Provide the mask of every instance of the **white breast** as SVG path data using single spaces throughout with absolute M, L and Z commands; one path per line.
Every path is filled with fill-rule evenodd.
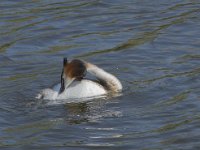
M 107 91 L 102 87 L 104 86 L 102 86 L 97 83 L 90 80 L 83 80 L 79 81 L 75 81 L 66 89 L 65 90 L 63 93 L 59 94 L 58 95 L 56 99 L 63 99 L 76 98 L 80 98 L 91 97 L 103 95 L 107 93 Z M 58 91 L 60 88 L 60 84 L 58 85 L 53 89 L 56 91 Z

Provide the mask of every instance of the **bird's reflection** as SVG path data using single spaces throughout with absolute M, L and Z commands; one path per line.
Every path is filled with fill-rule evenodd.
M 91 122 L 96 123 L 94 122 L 99 122 L 102 117 L 115 117 L 121 116 L 122 113 L 121 112 L 117 110 L 114 110 L 106 105 L 112 102 L 107 99 L 96 99 L 98 100 L 87 102 L 77 103 L 73 103 L 65 104 L 66 115 L 66 119 L 68 123 L 73 124 L 80 124 L 86 122 Z

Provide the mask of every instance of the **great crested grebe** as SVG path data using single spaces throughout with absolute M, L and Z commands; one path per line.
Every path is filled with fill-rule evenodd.
M 83 98 L 99 96 L 104 95 L 110 92 L 114 93 L 119 92 L 122 90 L 122 86 L 119 80 L 113 75 L 107 72 L 100 68 L 95 65 L 88 62 L 77 59 L 75 59 L 70 62 L 67 61 L 67 58 L 64 58 L 63 63 L 63 68 L 61 76 L 61 83 L 56 86 L 52 89 L 44 89 L 37 97 L 37 98 L 48 99 L 60 99 L 79 98 Z M 85 78 L 87 72 L 94 76 L 98 80 L 93 80 Z

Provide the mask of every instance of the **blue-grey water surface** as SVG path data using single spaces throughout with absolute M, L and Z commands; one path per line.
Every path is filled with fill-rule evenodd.
M 90 149 L 108 149 L 112 150 L 123 149 L 200 149 L 200 0 L 154 0 L 150 1 L 144 0 L 53 0 L 0 0 L 0 149 L 79 149 L 83 150 Z M 96 99 L 86 102 L 49 105 L 47 101 L 35 99 L 36 94 L 42 89 L 50 87 L 59 82 L 63 57 L 74 58 L 80 58 L 94 63 L 117 76 L 122 82 L 124 89 L 121 96 L 105 99 Z

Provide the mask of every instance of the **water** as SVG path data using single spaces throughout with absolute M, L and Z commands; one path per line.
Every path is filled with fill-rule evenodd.
M 17 149 L 114 149 L 200 149 L 200 55 L 200 0 L 179 0 L 161 1 L 129 0 L 125 1 L 113 0 L 108 1 L 104 0 L 24 0 L 19 1 L 11 0 L 0 0 L 0 7 L 0 115 L 0 149 Z M 48 101 L 37 100 L 33 97 L 42 89 L 50 87 L 59 82 L 63 57 L 74 58 L 80 58 L 96 64 L 117 76 L 122 82 L 124 88 L 122 96 L 106 99 L 97 99 L 90 101 L 79 103 L 56 104 L 48 105 Z

